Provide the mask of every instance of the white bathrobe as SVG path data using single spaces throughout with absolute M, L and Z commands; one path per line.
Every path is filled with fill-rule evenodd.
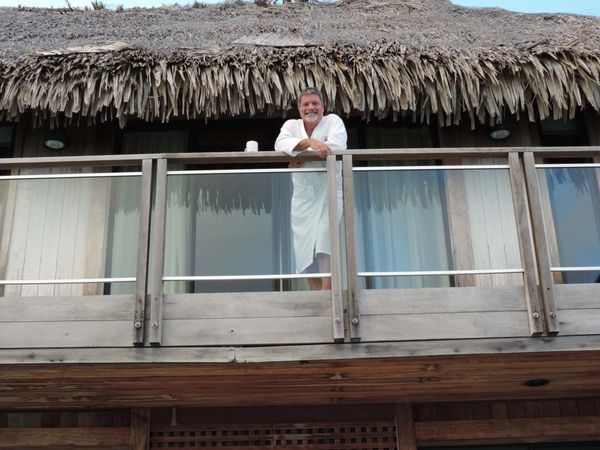
M 329 226 L 328 213 L 327 175 L 323 172 L 301 172 L 292 174 L 293 192 L 291 208 L 291 221 L 296 267 L 298 274 L 307 271 L 314 272 L 318 271 L 315 267 L 311 267 L 317 253 L 330 254 Z M 340 117 L 334 114 L 330 114 L 323 117 L 310 137 L 328 144 L 332 151 L 346 150 L 347 134 L 344 124 Z M 310 138 L 307 134 L 302 119 L 287 120 L 282 127 L 275 144 L 275 150 L 287 153 L 292 156 L 297 156 L 303 152 L 293 150 L 302 139 Z M 342 218 L 342 188 L 341 163 L 337 162 L 337 185 L 338 221 Z M 311 161 L 304 164 L 304 168 L 321 168 L 326 167 L 325 161 Z

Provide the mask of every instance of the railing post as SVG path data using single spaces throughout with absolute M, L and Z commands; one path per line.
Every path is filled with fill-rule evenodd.
M 544 330 L 542 315 L 543 308 L 537 287 L 536 266 L 533 245 L 530 238 L 531 234 L 527 207 L 525 182 L 519 156 L 515 151 L 508 154 L 511 188 L 513 199 L 513 203 L 517 225 L 520 252 L 524 270 L 524 284 L 530 329 L 531 335 L 536 336 L 542 334 Z
M 167 193 L 167 159 L 158 159 L 156 172 L 155 208 L 154 227 L 152 237 L 153 271 L 151 297 L 149 344 L 153 345 L 160 345 L 162 334 L 163 298 L 163 282 L 164 260 L 165 233 Z
M 536 251 L 538 272 L 547 330 L 547 334 L 558 334 L 559 330 L 559 325 L 554 303 L 553 286 L 550 258 L 547 243 L 547 239 L 542 211 L 542 205 L 533 151 L 526 151 L 523 156 L 526 184 L 528 194 L 533 234 Z
M 398 450 L 417 450 L 417 444 L 413 408 L 412 404 L 404 403 L 402 404 L 396 404 L 394 410 L 394 420 L 396 428 L 396 442 Z
M 354 189 L 353 164 L 351 155 L 343 155 L 343 189 L 345 234 L 346 256 L 346 264 L 348 288 L 348 308 L 349 318 L 350 340 L 355 341 L 360 340 L 360 324 L 359 297 L 360 293 L 357 273 L 356 248 L 355 200 Z
M 133 329 L 134 336 L 133 341 L 134 345 L 143 345 L 144 339 L 145 308 L 147 295 L 147 287 L 149 256 L 149 241 L 151 212 L 152 178 L 152 160 L 146 159 L 142 161 L 142 179 L 139 198 L 139 229 L 138 244 L 137 265 L 136 284 L 135 307 Z
M 340 237 L 338 214 L 337 185 L 337 164 L 335 155 L 328 155 L 327 160 L 328 198 L 329 228 L 331 249 L 331 286 L 333 325 L 333 335 L 334 341 L 338 342 L 343 341 L 345 336 L 344 329 L 344 315 L 342 295 L 342 283 Z

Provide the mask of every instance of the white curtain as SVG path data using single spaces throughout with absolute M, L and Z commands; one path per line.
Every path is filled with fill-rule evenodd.
M 357 251 L 359 271 L 378 272 L 434 270 L 445 270 L 450 269 L 446 236 L 446 224 L 444 206 L 443 184 L 438 171 L 374 171 L 370 172 L 355 172 Z M 428 128 L 412 128 L 400 126 L 396 128 L 365 128 L 367 148 L 432 147 Z M 449 277 L 412 276 L 408 277 L 376 277 L 365 280 L 366 285 L 373 288 L 386 288 L 448 286 Z M 387 162 L 383 165 L 406 165 L 401 162 Z M 375 161 L 369 165 L 378 165 Z
M 5 266 L 5 279 L 20 280 L 42 280 L 95 278 L 103 276 L 109 180 L 101 178 L 92 179 L 78 178 L 74 179 L 47 179 L 10 181 L 5 183 L 7 208 L 2 231 L 2 256 Z M 4 296 L 39 296 L 100 294 L 101 285 L 96 284 L 34 284 L 6 286 Z M 79 169 L 59 169 L 45 170 L 33 169 L 20 171 L 24 174 L 83 172 Z
M 110 213 L 112 224 L 109 234 L 109 247 L 107 255 L 106 277 L 135 276 L 138 244 L 137 233 L 139 225 L 139 209 L 138 202 L 140 179 L 120 179 L 112 184 Z M 185 177 L 169 177 L 167 202 L 169 206 L 166 222 L 164 273 L 169 274 L 173 272 L 188 272 L 192 262 L 192 249 L 190 245 L 190 209 L 185 207 L 185 202 L 174 201 L 174 197 L 180 193 L 190 193 L 189 179 Z M 125 132 L 122 145 L 122 153 L 130 154 L 174 153 L 187 151 L 188 141 L 188 132 L 177 130 L 171 131 L 154 130 Z M 114 283 L 109 291 L 113 294 L 124 293 L 133 293 L 136 287 L 133 283 Z M 185 292 L 186 282 L 165 283 L 165 292 Z M 151 258 L 149 274 L 153 273 L 154 262 Z M 153 238 L 151 229 L 151 243 Z

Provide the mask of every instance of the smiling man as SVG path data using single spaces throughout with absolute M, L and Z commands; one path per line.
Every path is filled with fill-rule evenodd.
M 291 220 L 296 269 L 298 273 L 330 273 L 330 249 L 328 215 L 327 176 L 322 172 L 298 172 L 292 174 L 293 192 L 291 210 Z M 317 88 L 306 88 L 299 96 L 297 105 L 301 119 L 293 119 L 285 122 L 275 143 L 275 150 L 284 152 L 292 156 L 300 155 L 303 151 L 316 151 L 323 160 L 333 151 L 346 150 L 347 134 L 344 124 L 340 117 L 334 114 L 324 115 L 324 105 L 322 95 Z M 308 278 L 311 290 L 331 290 L 331 280 L 328 276 L 320 278 Z M 337 175 L 338 222 L 341 218 L 342 192 L 341 168 L 338 162 Z M 289 167 L 321 168 L 325 167 L 325 161 L 305 162 L 292 162 Z

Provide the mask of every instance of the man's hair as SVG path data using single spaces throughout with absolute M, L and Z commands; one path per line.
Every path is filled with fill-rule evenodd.
M 307 87 L 299 94 L 297 102 L 298 102 L 298 106 L 300 106 L 302 97 L 308 95 L 317 95 L 322 103 L 324 104 L 323 96 L 320 90 L 314 87 Z

